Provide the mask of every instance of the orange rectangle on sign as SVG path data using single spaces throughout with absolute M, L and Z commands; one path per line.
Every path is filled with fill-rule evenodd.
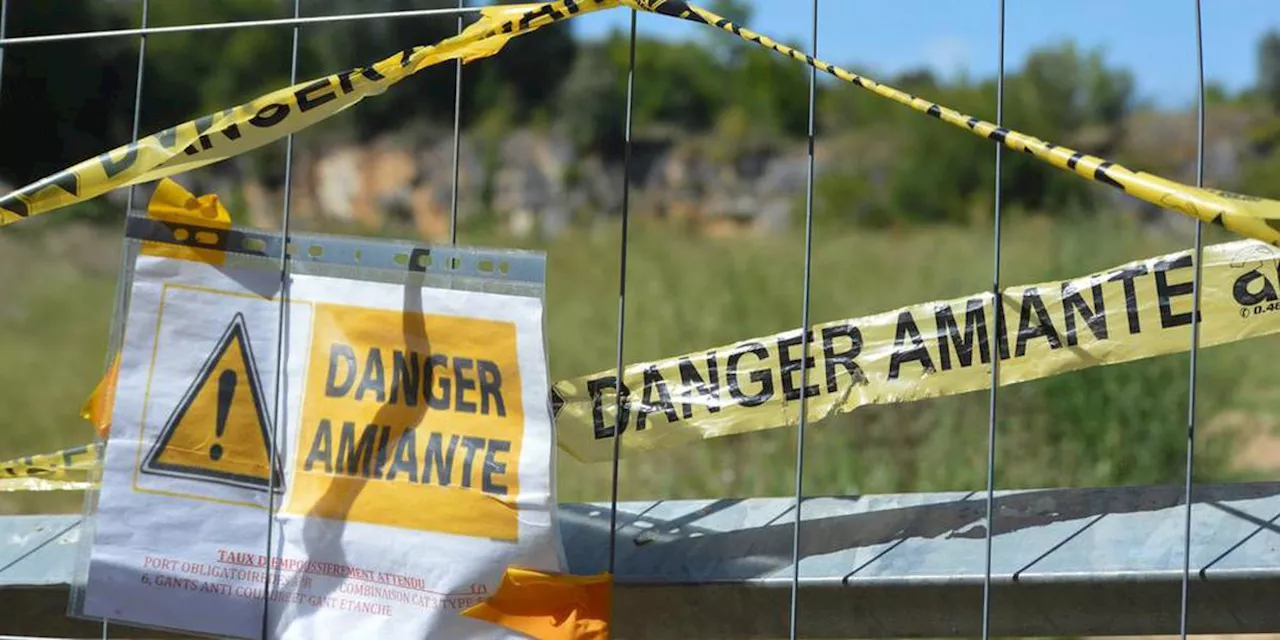
M 284 513 L 502 540 L 518 539 L 516 502 L 524 420 L 514 324 L 509 322 L 317 303 L 314 310 L 313 331 L 292 485 Z

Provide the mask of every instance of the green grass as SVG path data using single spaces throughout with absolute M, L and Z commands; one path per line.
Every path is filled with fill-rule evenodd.
M 1181 478 L 1185 446 L 1187 356 L 1174 356 L 1074 373 L 1003 389 L 1000 402 L 998 480 L 1001 487 L 1176 482 Z M 642 231 L 634 235 L 629 260 L 625 361 L 632 362 L 677 354 L 799 326 L 803 267 L 802 239 L 798 235 L 731 242 L 673 238 Z M 986 485 L 987 393 L 979 393 L 892 406 L 868 407 L 815 424 L 807 439 L 805 491 L 816 494 L 978 489 Z M 813 323 L 855 316 L 986 290 L 991 279 L 990 229 L 922 229 L 904 234 L 816 230 L 812 288 Z M 718 439 L 684 449 L 635 455 L 623 463 L 619 491 L 624 498 L 786 495 L 793 491 L 794 434 L 786 429 Z M 552 247 L 548 313 L 553 379 L 612 368 L 616 336 L 617 236 L 610 230 L 591 239 L 569 239 Z M 1181 238 L 1146 236 L 1121 224 L 1071 228 L 1030 221 L 1005 230 L 1003 282 L 1021 284 L 1077 275 L 1188 246 Z M 1200 418 L 1207 424 L 1224 411 L 1266 412 L 1265 388 L 1280 342 L 1260 340 L 1210 350 L 1200 361 Z M 561 455 L 561 499 L 601 499 L 609 490 L 608 465 L 584 466 Z M 1199 439 L 1198 472 L 1205 479 L 1229 477 L 1229 441 L 1217 435 Z
M 22 225 L 0 231 L 0 311 L 0 406 L 4 407 L 0 459 L 84 443 L 92 431 L 76 414 L 103 367 L 120 245 L 113 227 L 92 232 L 76 225 L 17 231 Z M 996 474 L 1000 487 L 1085 486 L 1180 481 L 1185 453 L 1186 355 L 1094 369 L 1002 389 Z M 631 234 L 624 360 L 628 362 L 665 357 L 800 325 L 804 241 L 799 232 L 733 240 L 694 238 L 637 223 Z M 987 437 L 987 393 L 978 393 L 900 405 L 868 407 L 814 424 L 808 434 L 805 487 L 809 494 L 832 494 L 983 488 Z M 815 234 L 812 289 L 812 322 L 835 320 L 988 289 L 991 276 L 991 229 L 925 228 L 902 232 L 818 228 Z M 554 381 L 614 367 L 619 264 L 618 225 L 604 224 L 550 242 L 547 318 L 550 367 Z M 681 449 L 631 455 L 622 465 L 620 493 L 623 499 L 787 495 L 793 490 L 794 431 L 774 430 L 716 440 Z M 1068 277 L 1189 246 L 1189 239 L 1148 234 L 1115 222 L 1071 226 L 1028 219 L 1005 228 L 1002 282 L 1011 285 Z M 1268 422 L 1276 412 L 1266 393 L 1280 366 L 1280 340 L 1269 338 L 1207 350 L 1201 360 L 1199 402 L 1202 425 L 1227 418 L 1248 423 Z M 610 465 L 585 465 L 559 454 L 559 499 L 568 501 L 608 499 Z M 1219 430 L 1205 428 L 1197 441 L 1197 471 L 1203 481 L 1246 477 L 1229 463 L 1234 443 Z M 0 494 L 0 510 L 61 511 L 79 509 L 80 494 Z M 465 232 L 461 240 L 477 246 L 534 246 L 479 232 Z

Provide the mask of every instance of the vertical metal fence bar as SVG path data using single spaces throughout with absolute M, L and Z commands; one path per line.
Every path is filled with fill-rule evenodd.
M 624 142 L 624 162 L 622 204 L 622 218 L 619 281 L 619 298 L 617 332 L 616 363 L 617 375 L 615 417 L 612 463 L 609 555 L 608 568 L 610 575 L 615 572 L 616 564 L 617 504 L 618 506 L 620 444 L 626 424 L 621 418 L 624 399 L 622 394 L 624 333 L 625 329 L 625 299 L 627 270 L 631 164 L 632 152 L 632 118 L 636 53 L 637 23 L 637 10 L 630 9 L 630 22 L 629 58 L 626 95 Z
M 131 141 L 136 143 L 139 138 L 140 130 L 140 112 L 144 80 L 147 36 L 144 34 L 139 36 L 139 49 L 136 74 L 135 95 L 134 105 L 132 118 Z M 141 25 L 144 30 L 147 26 L 149 10 L 149 0 L 141 0 Z M 133 209 L 136 186 L 131 185 L 127 191 L 126 217 Z
M 5 38 L 7 23 L 8 0 L 0 0 L 0 39 Z M 5 46 L 0 43 L 0 93 L 2 93 L 3 78 L 4 56 Z
M 1002 188 L 1003 144 L 996 144 L 995 149 L 993 256 L 993 311 L 995 315 L 995 337 L 991 344 L 991 377 L 990 381 L 986 485 L 986 517 L 984 573 L 981 628 L 983 640 L 990 638 L 990 613 L 992 578 L 992 564 L 994 525 L 994 498 L 999 372 L 1001 335 L 1004 335 L 1003 318 L 1000 307 L 1003 303 L 1000 282 L 1001 270 Z M 1006 5 L 1005 0 L 998 0 L 998 54 L 996 124 L 1003 127 L 1005 71 L 1005 21 Z
M 463 62 L 461 58 L 455 60 L 456 72 L 454 118 L 453 170 L 452 181 L 452 192 L 450 214 L 450 245 L 456 245 L 459 202 L 460 174 L 461 120 L 463 77 Z M 461 34 L 464 27 L 464 14 L 460 12 L 457 16 L 457 33 Z M 458 0 L 457 5 L 458 10 L 465 9 L 466 0 Z
M 290 133 L 286 138 L 281 230 L 282 249 L 280 259 L 280 302 L 278 312 L 275 388 L 270 441 L 270 469 L 274 470 L 278 462 L 278 433 L 283 411 L 281 406 L 282 388 L 285 384 L 284 367 L 288 347 L 286 338 L 288 323 L 290 237 L 292 173 L 294 142 L 294 134 Z M 269 637 L 271 590 L 274 577 L 271 570 L 275 508 L 275 472 L 269 472 L 266 548 L 266 565 L 263 599 L 262 634 L 263 640 Z M 290 85 L 297 83 L 300 25 L 295 24 L 292 29 Z M 293 19 L 301 18 L 301 0 L 293 0 Z
M 817 66 L 809 65 L 807 174 L 806 179 L 804 265 L 803 269 L 801 333 L 800 402 L 796 440 L 795 497 L 792 548 L 792 572 L 789 617 L 790 639 L 795 640 L 798 636 L 798 617 L 800 538 L 802 522 L 803 487 L 808 396 L 806 392 L 810 341 L 810 296 L 811 288 L 813 205 L 814 193 Z M 812 0 L 811 55 L 818 58 L 818 0 Z
M 1189 368 L 1187 428 L 1186 433 L 1187 441 L 1184 495 L 1185 503 L 1184 528 L 1183 569 L 1181 579 L 1180 616 L 1180 637 L 1185 640 L 1188 633 L 1188 614 L 1192 520 L 1192 496 L 1197 408 L 1198 354 L 1200 343 L 1201 285 L 1203 242 L 1203 223 L 1197 219 L 1195 228 L 1194 249 L 1193 306 Z M 1204 178 L 1205 101 L 1203 39 L 1201 15 L 1202 5 L 1200 0 L 1193 0 L 1195 12 L 1195 29 L 1197 68 L 1197 133 L 1196 156 L 1196 187 L 1202 187 Z
M 136 71 L 135 92 L 131 128 L 131 142 L 137 142 L 140 134 L 140 121 L 141 103 L 144 87 L 147 35 L 144 33 L 139 36 L 139 45 Z M 127 305 L 128 289 L 126 282 L 128 251 L 123 251 L 118 270 L 116 302 L 116 317 L 120 318 Z M 150 0 L 140 0 L 141 15 L 140 26 L 144 30 L 148 27 Z M 136 185 L 131 185 L 127 193 L 125 213 L 126 220 L 133 210 L 136 189 Z M 114 359 L 117 347 L 116 337 L 112 336 L 111 343 L 106 356 L 106 366 Z M 104 618 L 102 625 L 102 639 L 106 640 L 110 635 L 110 621 Z

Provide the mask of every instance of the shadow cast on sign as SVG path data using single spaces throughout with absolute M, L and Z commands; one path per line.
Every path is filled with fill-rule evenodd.
M 281 241 L 250 237 L 256 232 L 221 228 L 211 225 L 205 220 L 161 220 L 142 214 L 134 214 L 127 217 L 126 235 L 141 244 L 141 254 L 165 256 L 186 250 L 219 256 L 208 262 L 224 276 L 236 282 L 242 289 L 267 300 L 274 300 L 282 292 L 283 284 L 280 277 L 280 254 L 289 250 Z M 240 259 L 230 269 L 223 262 L 230 255 Z M 205 261 L 204 257 L 197 253 L 196 260 Z
M 348 517 L 370 481 L 369 477 L 359 474 L 341 476 L 342 481 L 337 481 L 338 476 L 331 476 L 325 492 L 311 507 L 303 522 L 303 542 L 305 559 L 331 563 L 338 566 L 350 566 L 344 550 L 344 536 L 348 523 Z M 403 288 L 401 327 L 403 342 L 406 346 L 425 341 L 423 359 L 429 359 L 431 352 L 423 307 L 421 286 L 407 281 Z M 370 423 L 375 425 L 406 424 L 407 430 L 416 430 L 424 423 L 428 408 L 425 400 L 413 406 L 411 418 L 405 420 L 405 407 L 395 405 L 390 399 L 379 407 Z M 327 579 L 315 580 L 304 590 L 307 595 L 316 598 L 325 598 L 336 592 L 342 581 L 329 576 Z M 284 593 L 302 592 L 297 581 L 304 575 L 300 572 L 293 575 L 287 583 L 274 589 Z M 410 258 L 408 270 L 421 271 L 419 256 L 429 254 L 427 250 L 415 249 Z M 434 388 L 434 367 L 424 366 L 422 389 Z M 284 550 L 277 543 L 276 554 Z M 372 454 L 380 457 L 384 452 L 377 451 Z M 339 458 L 337 464 L 348 462 Z
M 686 517 L 668 520 L 650 518 L 643 515 L 665 503 L 654 503 L 638 514 L 620 514 L 617 576 L 620 581 L 674 583 L 717 579 L 741 580 L 765 577 L 791 565 L 794 528 L 794 507 L 779 510 L 762 526 L 723 531 L 698 526 L 698 522 L 738 505 L 741 500 L 720 500 Z M 799 543 L 800 559 L 915 539 L 985 539 L 986 494 L 971 492 L 961 499 L 923 505 L 896 507 L 803 520 Z M 1103 516 L 1159 511 L 1182 506 L 1183 488 L 1174 486 L 1031 490 L 995 498 L 995 537 L 1058 523 L 1081 521 L 1086 528 Z M 608 509 L 587 505 L 561 505 L 561 523 L 574 572 L 603 571 L 609 534 Z M 1278 482 L 1197 487 L 1192 503 L 1222 508 L 1220 503 L 1280 496 Z M 1266 530 L 1277 529 L 1271 522 L 1253 523 Z M 805 499 L 840 500 L 859 502 L 860 498 L 810 498 Z

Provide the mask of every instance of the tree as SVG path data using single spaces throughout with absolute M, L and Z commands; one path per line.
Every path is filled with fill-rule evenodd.
M 1280 110 L 1280 32 L 1271 29 L 1260 41 L 1258 51 L 1258 89 L 1266 101 L 1271 105 L 1273 109 Z
M 605 54 L 606 44 L 594 44 L 586 47 L 577 58 L 559 89 L 556 105 L 562 124 L 581 151 L 603 151 L 610 154 L 620 149 L 623 141 L 625 109 L 625 93 L 616 78 L 617 72 Z
M 79 40 L 48 45 L 26 45 L 5 47 L 3 97 L 0 103 L 0 148 L 7 150 L 0 162 L 0 173 L 6 181 L 22 186 L 129 140 L 137 46 L 137 40 L 111 38 Z M 16 36 L 126 28 L 131 24 L 111 6 L 92 0 L 59 0 L 55 2 L 10 3 L 6 36 Z
M 970 208 L 976 201 L 985 201 L 994 186 L 991 144 L 945 123 L 926 121 L 911 126 L 909 141 L 895 164 L 889 179 L 889 199 L 896 214 L 905 221 L 932 223 L 966 223 L 970 218 Z M 955 95 L 947 95 L 945 103 L 963 108 L 965 100 L 957 100 Z
M 745 26 L 749 24 L 754 13 L 754 10 L 751 4 L 745 0 L 711 0 L 707 6 L 710 11 L 727 19 L 741 26 Z
M 713 60 L 708 60 L 705 49 L 693 42 L 672 42 L 640 37 L 636 44 L 636 89 L 634 98 L 633 121 L 636 128 L 659 124 L 673 125 L 691 131 L 702 131 L 710 127 L 730 96 L 725 95 L 725 69 Z M 627 35 L 614 33 L 604 45 L 611 69 L 610 76 L 624 94 L 629 60 L 629 41 Z
M 175 33 L 149 39 L 148 46 L 143 117 L 145 125 L 144 133 L 239 104 L 257 96 L 288 84 L 292 44 L 291 31 L 286 27 L 275 27 Z M 225 0 L 213 11 L 203 4 L 176 2 L 152 3 L 149 23 L 159 26 L 199 23 L 214 20 L 239 21 L 290 16 L 292 8 L 277 0 Z M 299 80 L 314 74 L 319 65 L 311 50 L 303 45 L 299 53 Z
M 305 33 L 308 47 L 313 51 L 319 65 L 309 76 L 331 73 L 357 66 L 366 66 L 413 46 L 434 44 L 457 33 L 457 21 L 454 16 L 430 17 L 354 21 L 307 28 Z M 443 64 L 422 70 L 385 93 L 364 101 L 349 116 L 359 136 L 365 138 L 402 127 L 413 119 L 452 120 L 455 96 L 454 87 L 455 65 Z M 359 4 L 360 11 L 375 12 L 456 8 L 456 0 L 363 0 Z M 353 4 L 350 0 L 308 0 L 309 11 L 320 14 L 350 11 Z M 474 81 L 464 84 L 464 103 L 473 93 Z
M 731 67 L 736 66 L 743 52 L 755 46 L 717 28 L 704 27 L 705 32 L 702 38 L 708 51 L 721 63 Z M 754 12 L 753 7 L 745 0 L 713 0 L 706 6 L 711 12 L 723 17 L 740 26 L 749 26 Z
M 807 132 L 808 112 L 808 67 L 794 60 L 753 45 L 751 49 L 744 52 L 729 78 L 735 90 L 728 102 L 742 105 L 757 130 L 767 135 L 803 136 Z
M 1127 116 L 1132 106 L 1134 82 L 1130 72 L 1107 68 L 1098 51 L 1081 54 L 1071 42 L 1067 43 L 1043 47 L 1031 52 L 1023 68 L 1011 82 L 1011 111 L 1016 109 L 1016 116 L 1041 128 L 1045 136 L 1070 134 L 1087 125 L 1115 126 Z
M 481 72 L 495 74 L 502 83 L 511 86 L 517 122 L 527 122 L 552 101 L 557 91 L 574 65 L 578 47 L 566 22 L 541 28 L 534 32 L 512 39 L 498 55 L 480 62 Z M 521 4 L 528 0 L 500 0 L 498 4 Z
M 1110 155 L 1123 137 L 1123 125 L 1133 106 L 1134 80 L 1128 71 L 1108 68 L 1097 50 L 1083 54 L 1068 42 L 1043 47 L 1032 52 L 1021 70 L 1007 82 L 1008 126 L 1060 144 L 1070 144 L 1087 131 L 1091 131 L 1089 148 L 1079 150 L 1098 155 Z M 1077 177 L 1050 168 L 1040 161 L 1020 154 L 1006 154 L 1004 196 L 1006 203 L 1015 207 L 1061 214 L 1089 209 L 1102 189 Z

